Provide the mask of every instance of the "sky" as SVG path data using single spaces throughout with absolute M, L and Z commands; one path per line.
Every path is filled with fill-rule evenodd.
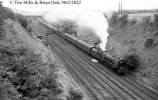
M 64 0 L 67 1 L 81 1 L 81 4 L 15 4 L 15 2 L 31 1 L 33 2 L 38 1 L 64 1 L 62 0 L 0 0 L 0 1 L 5 2 L 2 4 L 6 7 L 12 8 L 12 9 L 17 11 L 32 12 L 37 12 L 39 13 L 51 10 L 52 12 L 52 10 L 56 11 L 60 10 L 77 11 L 83 11 L 87 10 L 96 11 L 118 10 L 119 6 L 119 2 L 122 2 L 123 9 L 153 9 L 158 8 L 158 0 Z

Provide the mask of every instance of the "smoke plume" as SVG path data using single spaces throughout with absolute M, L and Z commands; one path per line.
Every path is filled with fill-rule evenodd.
M 85 12 L 81 11 L 83 12 L 78 11 L 72 12 L 74 11 L 50 11 L 48 12 L 43 16 L 46 21 L 51 24 L 60 22 L 62 20 L 73 20 L 71 21 L 76 22 L 79 27 L 81 26 L 82 27 L 88 27 L 94 30 L 96 35 L 99 36 L 100 40 L 101 40 L 100 47 L 103 50 L 105 50 L 105 48 L 107 41 L 108 34 L 107 31 L 108 27 L 108 23 L 106 19 L 103 14 L 103 13 L 95 11 L 89 11 Z

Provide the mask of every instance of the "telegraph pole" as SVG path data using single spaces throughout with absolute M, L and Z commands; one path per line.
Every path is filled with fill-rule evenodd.
M 122 3 L 123 2 L 119 2 L 119 10 L 118 11 L 121 18 L 123 14 Z
M 119 4 L 119 8 L 118 12 L 120 15 L 120 1 Z
M 121 3 L 121 18 L 123 14 L 122 3 L 121 1 Z

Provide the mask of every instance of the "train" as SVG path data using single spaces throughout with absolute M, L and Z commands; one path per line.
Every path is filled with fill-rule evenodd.
M 56 34 L 63 38 L 64 39 L 68 41 L 75 46 L 79 48 L 85 52 L 98 60 L 103 63 L 104 63 L 114 70 L 114 72 L 120 75 L 124 75 L 127 71 L 128 70 L 126 64 L 127 63 L 123 60 L 120 60 L 115 57 L 112 56 L 109 52 L 101 50 L 102 49 L 98 49 L 98 48 L 91 45 L 73 36 L 68 34 L 69 33 L 64 33 L 55 28 L 55 27 L 48 25 L 47 24 L 42 22 L 43 25 L 47 27 L 49 27 L 50 31 L 47 31 L 46 35 L 46 39 L 47 38 L 49 34 Z
M 69 33 L 63 33 L 59 31 L 57 33 L 57 30 L 52 30 L 52 33 L 54 33 L 58 35 L 64 39 L 68 41 L 75 46 L 79 48 L 88 54 L 95 58 L 101 62 L 106 64 L 106 65 L 108 64 L 113 70 L 114 68 L 115 73 L 120 74 L 118 75 L 122 75 L 126 73 L 127 72 L 127 68 L 124 61 L 122 60 L 120 60 L 112 56 L 111 55 L 109 52 L 105 51 L 102 50 L 87 43 L 73 36 L 68 34 Z

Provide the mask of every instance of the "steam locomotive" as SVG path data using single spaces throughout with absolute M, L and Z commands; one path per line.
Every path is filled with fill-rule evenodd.
M 121 74 L 125 74 L 127 70 L 125 63 L 123 60 L 119 60 L 112 56 L 106 51 L 102 51 L 104 50 L 98 49 L 98 48 L 88 44 L 85 42 L 81 40 L 80 40 L 73 36 L 66 33 L 59 32 L 58 30 L 58 33 L 56 29 L 56 31 L 54 30 L 53 29 L 52 33 L 55 33 L 71 43 L 76 46 L 90 55 L 94 57 L 100 61 L 105 63 L 107 64 L 108 62 L 108 66 L 109 64 L 111 68 L 112 67 L 116 73 L 120 75 Z

